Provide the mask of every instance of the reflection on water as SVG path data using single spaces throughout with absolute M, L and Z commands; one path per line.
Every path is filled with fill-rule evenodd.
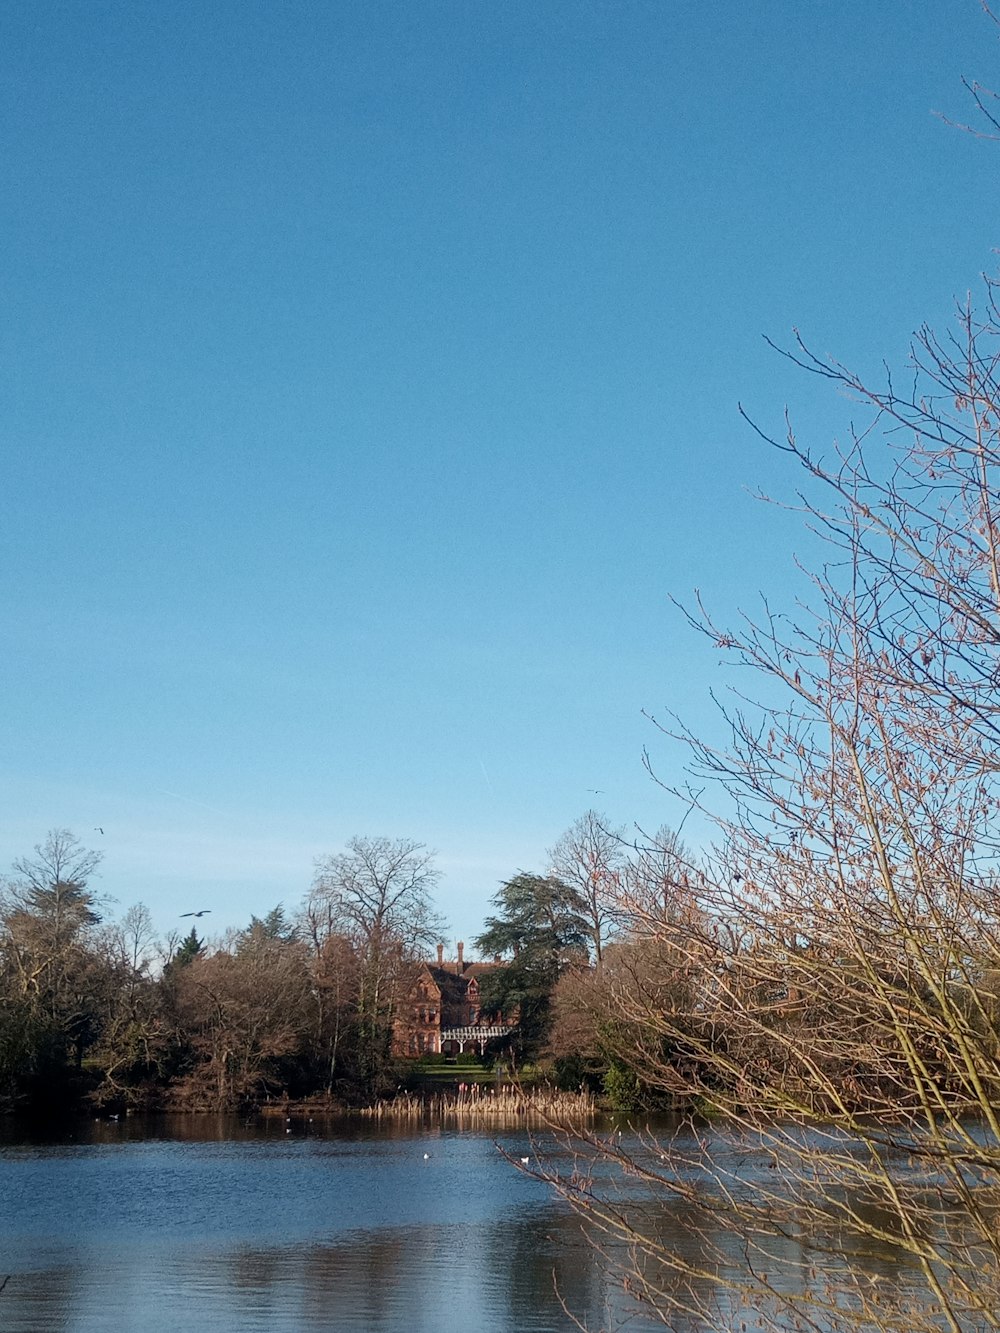
M 301 1117 L 239 1120 L 204 1116 L 86 1122 L 59 1133 L 27 1135 L 0 1123 L 0 1277 L 11 1275 L 0 1297 L 0 1329 L 7 1333 L 126 1331 L 343 1330 L 347 1333 L 443 1333 L 469 1327 L 480 1333 L 539 1332 L 575 1328 L 559 1300 L 591 1329 L 646 1328 L 581 1232 L 579 1219 L 542 1184 L 510 1167 L 488 1135 Z M 737 1237 L 696 1227 L 682 1199 L 643 1205 L 633 1182 L 599 1162 L 600 1183 L 645 1213 L 644 1229 L 676 1251 L 738 1269 L 742 1261 Z M 829 1236 L 819 1243 L 791 1231 L 774 1242 L 773 1269 L 777 1286 L 804 1291 L 843 1262 Z M 690 1330 L 736 1328 L 747 1311 L 720 1308 L 716 1322 L 692 1321 Z M 497 1139 L 516 1158 L 529 1150 L 523 1135 L 504 1134 Z M 563 1147 L 547 1144 L 548 1162 L 573 1167 Z M 885 1259 L 896 1282 L 908 1280 L 896 1257 Z
M 571 1327 L 555 1295 L 554 1274 L 571 1307 L 598 1328 L 607 1323 L 605 1288 L 575 1218 L 552 1199 L 546 1187 L 511 1169 L 486 1136 L 464 1133 L 375 1132 L 368 1126 L 274 1119 L 248 1123 L 213 1117 L 90 1122 L 48 1142 L 28 1141 L 6 1126 L 0 1149 L 0 1277 L 11 1274 L 0 1300 L 0 1328 L 11 1333 L 42 1333 L 46 1330 L 340 1330 L 373 1333 L 430 1330 L 553 1330 Z M 525 1151 L 523 1139 L 500 1136 L 509 1149 Z

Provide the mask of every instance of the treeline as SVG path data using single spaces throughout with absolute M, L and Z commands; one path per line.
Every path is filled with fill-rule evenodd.
M 858 1117 L 963 1114 L 1000 1101 L 1000 893 L 985 833 L 997 804 L 978 775 L 974 805 L 956 778 L 939 786 L 940 768 L 918 768 L 914 751 L 889 755 L 897 777 L 891 798 L 931 807 L 935 820 L 909 826 L 910 843 L 896 842 L 892 863 L 873 861 L 870 837 L 890 815 L 886 794 L 864 786 L 868 808 L 823 829 L 822 785 L 810 783 L 795 810 L 789 790 L 781 794 L 789 825 L 762 835 L 751 823 L 729 824 L 715 852 L 695 858 L 668 829 L 638 844 L 591 810 L 552 849 L 550 875 L 519 874 L 502 886 L 477 947 L 507 958 L 506 967 L 483 979 L 483 1004 L 519 1020 L 508 1042 L 516 1057 L 537 1062 L 563 1087 L 599 1090 L 615 1110 L 692 1110 L 736 1120 L 763 1115 L 858 1122 Z M 787 734 L 754 741 L 771 764 L 823 762 Z M 964 818 L 961 842 L 944 841 L 945 813 Z M 944 738 L 963 765 L 972 745 L 968 734 Z M 969 819 L 978 823 L 978 843 L 968 842 Z
M 345 852 L 322 861 L 311 892 L 292 918 L 280 906 L 210 945 L 192 928 L 186 938 L 157 941 L 147 908 L 134 906 L 118 921 L 105 921 L 92 883 L 101 858 L 66 830 L 53 830 L 31 856 L 16 862 L 0 896 L 0 1108 L 65 1108 L 85 1098 L 95 1105 L 219 1109 L 251 1105 L 273 1096 L 325 1095 L 353 1102 L 379 1094 L 391 1077 L 391 1024 L 413 960 L 425 955 L 441 930 L 430 904 L 436 876 L 427 851 L 414 842 L 376 838 L 352 840 Z
M 187 934 L 158 940 L 146 907 L 134 905 L 118 919 L 108 919 L 94 883 L 102 858 L 66 830 L 55 829 L 0 882 L 0 1109 L 71 1107 L 84 1101 L 98 1108 L 225 1109 L 257 1105 L 269 1098 L 324 1097 L 340 1103 L 366 1103 L 395 1089 L 405 1068 L 392 1054 L 397 1024 L 404 1021 L 417 967 L 433 955 L 444 928 L 432 905 L 438 875 L 426 848 L 407 839 L 359 838 L 320 862 L 310 892 L 292 914 L 280 906 L 220 939 L 204 938 L 200 917 Z M 495 898 L 495 912 L 474 944 L 482 957 L 504 960 L 483 979 L 481 1005 L 484 1017 L 504 1016 L 513 1026 L 509 1037 L 485 1053 L 521 1068 L 534 1061 L 565 1086 L 600 1088 L 604 1070 L 601 1044 L 574 1049 L 564 1021 L 552 1027 L 559 987 L 603 962 L 609 941 L 628 932 L 614 905 L 625 888 L 671 902 L 678 876 L 680 845 L 665 831 L 656 851 L 631 852 L 621 831 L 590 810 L 551 848 L 548 874 L 514 874 Z
M 616 1109 L 808 1110 L 818 1114 L 900 1113 L 924 1096 L 939 1106 L 972 1104 L 970 1088 L 1000 1098 L 1000 951 L 994 875 L 893 883 L 892 893 L 873 880 L 865 857 L 848 877 L 845 840 L 837 879 L 827 854 L 806 837 L 761 843 L 735 831 L 722 853 L 696 861 L 670 829 L 638 841 L 590 810 L 550 849 L 548 874 L 519 872 L 501 886 L 474 949 L 503 963 L 479 977 L 483 1018 L 505 1017 L 512 1029 L 483 1053 L 569 1089 L 598 1092 Z M 431 903 L 437 876 L 429 852 L 409 840 L 358 839 L 321 863 L 312 888 L 293 915 L 279 907 L 212 942 L 191 931 L 160 942 L 142 905 L 106 921 L 92 883 L 101 859 L 65 830 L 54 830 L 4 881 L 0 898 L 0 1108 L 65 1108 L 85 1100 L 99 1108 L 235 1109 L 283 1098 L 362 1104 L 394 1091 L 411 1063 L 394 1058 L 393 1045 L 421 961 L 430 958 L 443 929 Z M 915 1093 L 911 1063 L 918 1058 L 922 1080 Z

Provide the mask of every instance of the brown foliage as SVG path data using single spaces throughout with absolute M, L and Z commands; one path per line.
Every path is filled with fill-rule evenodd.
M 258 936 L 233 951 L 220 950 L 211 955 L 194 959 L 176 977 L 176 1014 L 197 1059 L 192 1072 L 178 1085 L 177 1096 L 182 1102 L 207 1105 L 219 1109 L 256 1101 L 283 1087 L 278 1072 L 281 1061 L 296 1054 L 304 1042 L 311 1016 L 309 978 L 305 949 L 298 943 Z

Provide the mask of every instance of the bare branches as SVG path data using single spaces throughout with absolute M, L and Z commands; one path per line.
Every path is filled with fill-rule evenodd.
M 603 1235 L 626 1248 L 629 1287 L 664 1318 L 698 1313 L 708 1327 L 713 1298 L 729 1320 L 742 1302 L 776 1328 L 942 1330 L 960 1333 L 997 1326 L 1000 1316 L 1000 855 L 1000 326 L 994 287 L 988 284 L 984 312 L 964 301 L 946 338 L 921 328 L 903 378 L 885 371 L 877 384 L 812 351 L 796 331 L 787 359 L 844 391 L 866 419 L 824 458 L 799 441 L 788 419 L 783 434 L 757 433 L 799 466 L 802 480 L 792 505 L 826 544 L 830 557 L 811 572 L 808 602 L 787 613 L 762 600 L 757 612 L 720 625 L 698 595 L 683 610 L 689 625 L 761 684 L 762 703 L 743 687 L 720 707 L 729 742 L 710 745 L 670 717 L 658 725 L 688 748 L 688 783 L 722 794 L 717 849 L 696 868 L 676 870 L 689 895 L 685 913 L 657 913 L 621 879 L 624 938 L 605 958 L 604 978 L 576 978 L 562 990 L 556 1013 L 605 1045 L 650 1095 L 713 1120 L 713 1132 L 648 1144 L 638 1155 L 592 1139 L 578 1142 L 580 1162 L 598 1160 L 643 1183 L 648 1198 L 682 1200 L 704 1245 L 681 1252 L 652 1236 L 634 1199 L 624 1205 L 589 1185 L 597 1171 L 552 1183 Z M 822 1285 L 775 1276 L 774 1264 L 793 1235 L 844 1256 Z M 909 1287 L 899 1291 L 869 1263 L 877 1252 L 908 1272 Z M 741 1162 L 749 1153 L 760 1164 L 750 1188 Z M 992 102 L 973 84 L 976 103 L 992 122 Z
M 395 939 L 411 954 L 430 947 L 440 935 L 440 925 L 431 908 L 430 896 L 439 878 L 433 866 L 433 855 L 422 845 L 407 839 L 352 838 L 346 852 L 318 860 L 313 897 L 326 905 L 338 921 L 342 932 L 377 947 L 381 940 Z
M 438 878 L 432 855 L 423 845 L 407 839 L 353 838 L 344 853 L 325 858 L 317 863 L 317 875 L 306 909 L 306 921 L 319 957 L 329 956 L 328 944 L 338 938 L 348 943 L 354 958 L 354 1005 L 360 1036 L 362 1078 L 370 1091 L 376 1089 L 389 1067 L 393 1019 L 402 993 L 412 979 L 412 964 L 441 937 L 442 924 L 432 908 L 431 895 Z
M 606 817 L 593 810 L 589 810 L 568 828 L 549 852 L 552 874 L 575 890 L 579 896 L 588 925 L 596 964 L 600 968 L 606 939 L 614 921 L 614 905 L 619 893 L 620 878 L 625 864 L 624 829 L 612 827 Z

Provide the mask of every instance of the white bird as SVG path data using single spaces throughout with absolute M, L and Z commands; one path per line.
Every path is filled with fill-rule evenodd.
M 521 1156 L 520 1160 L 522 1164 L 529 1164 L 530 1158 L 526 1156 Z
M 424 1152 L 423 1157 L 424 1160 L 429 1160 L 430 1156 L 430 1154 L 426 1152 Z

